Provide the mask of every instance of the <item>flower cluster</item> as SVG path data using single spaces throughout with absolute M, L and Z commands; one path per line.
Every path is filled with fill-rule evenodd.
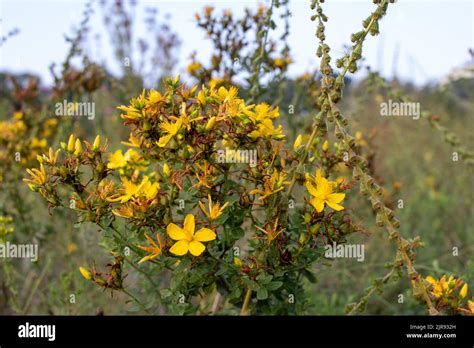
M 436 308 L 440 311 L 449 311 L 452 313 L 450 314 L 459 313 L 474 315 L 474 298 L 465 302 L 466 307 L 462 307 L 462 304 L 468 296 L 468 284 L 461 279 L 453 276 L 448 277 L 444 274 L 441 278 L 437 279 L 432 276 L 428 276 L 425 278 L 429 285 L 429 291 L 435 302 Z
M 37 192 L 53 207 L 62 206 L 74 210 L 81 221 L 92 221 L 106 231 L 111 229 L 118 251 L 128 246 L 138 258 L 133 263 L 148 264 L 153 268 L 194 268 L 200 277 L 175 278 L 176 292 L 196 295 L 206 279 L 215 279 L 216 268 L 225 284 L 239 284 L 230 296 L 237 304 L 245 287 L 259 288 L 259 298 L 264 299 L 263 293 L 276 291 L 293 272 L 320 257 L 313 249 L 321 248 L 327 240 L 343 241 L 345 235 L 359 230 L 347 214 L 340 212 L 344 198 L 342 181 L 330 182 L 318 171 L 315 179 L 306 174 L 306 184 L 314 198 L 293 213 L 296 225 L 289 225 L 285 216 L 286 195 L 295 174 L 289 169 L 298 162 L 299 146 L 286 150 L 282 126 L 278 125 L 279 109 L 265 103 L 249 104 L 239 97 L 237 88 L 214 85 L 188 88 L 177 78 L 165 80 L 164 91 L 153 90 L 145 91 L 125 105 L 119 107 L 124 124 L 130 128 L 129 140 L 123 143 L 128 149 L 108 150 L 108 142 L 97 136 L 91 144 L 72 135 L 57 149 L 50 148 L 48 152 L 37 156 L 39 167 L 28 169 L 29 178 L 25 179 L 32 191 Z M 121 282 L 102 275 L 94 270 L 80 269 L 83 276 L 106 288 L 120 290 Z M 249 246 L 248 256 L 236 256 L 233 251 L 244 236 Z M 336 211 L 332 214 L 322 214 L 325 204 Z M 250 223 L 251 235 L 246 236 L 243 227 Z M 330 153 L 326 142 L 321 150 L 325 155 Z M 281 267 L 288 268 L 288 273 L 275 273 Z M 258 282 L 271 277 L 274 281 Z
M 31 166 L 38 155 L 44 152 L 47 147 L 48 140 L 52 137 L 57 127 L 57 119 L 53 118 L 37 119 L 28 113 L 21 111 L 16 111 L 9 121 L 0 121 L 0 160 L 3 164 L 0 170 L 0 182 L 5 181 L 5 175 L 11 172 L 10 168 L 17 166 L 24 168 Z

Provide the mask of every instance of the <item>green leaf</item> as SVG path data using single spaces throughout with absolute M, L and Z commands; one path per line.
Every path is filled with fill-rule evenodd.
M 270 291 L 273 291 L 278 289 L 279 288 L 283 285 L 283 282 L 281 281 L 273 281 L 266 285 L 266 289 Z
M 260 300 L 264 300 L 268 298 L 268 292 L 266 288 L 262 287 L 260 287 L 257 292 L 257 299 Z
M 263 273 L 257 276 L 256 279 L 258 282 L 259 283 L 263 285 L 270 283 L 273 277 L 272 275 Z
M 247 277 L 243 277 L 242 280 L 246 286 L 247 286 L 253 291 L 257 291 L 259 288 L 258 284 L 255 281 L 251 280 Z
M 188 258 L 184 258 L 180 260 L 180 263 L 176 268 L 174 272 L 176 272 L 176 273 L 185 271 L 186 268 L 191 264 L 191 260 Z
M 316 283 L 317 279 L 316 278 L 309 270 L 305 269 L 304 268 L 303 274 L 308 280 L 308 281 L 312 283 Z

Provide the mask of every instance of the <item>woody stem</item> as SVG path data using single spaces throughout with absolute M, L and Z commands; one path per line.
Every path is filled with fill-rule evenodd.
M 248 309 L 252 294 L 252 290 L 249 288 L 248 288 L 246 293 L 242 307 L 240 313 L 241 316 L 246 315 L 248 315 Z

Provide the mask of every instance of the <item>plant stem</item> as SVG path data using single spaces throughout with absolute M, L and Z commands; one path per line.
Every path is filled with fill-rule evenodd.
M 317 121 L 315 121 L 312 128 L 312 132 L 309 139 L 308 140 L 302 153 L 301 158 L 296 168 L 293 173 L 291 181 L 288 187 L 288 189 L 286 195 L 287 199 L 289 199 L 294 188 L 297 178 L 297 176 L 303 165 L 309 152 L 309 150 L 316 135 L 318 130 L 318 126 Z
M 23 310 L 23 315 L 27 314 L 29 308 L 33 298 L 38 288 L 46 274 L 47 269 L 48 269 L 51 262 L 51 258 L 50 260 L 49 257 L 40 275 L 34 285 L 26 302 L 25 303 Z
M 249 288 L 248 288 L 246 293 L 242 307 L 240 313 L 241 316 L 248 315 L 248 309 L 250 302 L 252 294 L 252 290 Z
M 151 314 L 146 308 L 132 293 L 128 291 L 124 288 L 121 291 L 127 295 L 143 309 L 146 313 Z

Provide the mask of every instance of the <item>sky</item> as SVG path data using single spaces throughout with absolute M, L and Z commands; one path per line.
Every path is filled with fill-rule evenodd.
M 390 6 L 387 15 L 380 24 L 380 36 L 369 37 L 363 52 L 367 64 L 390 79 L 395 73 L 398 78 L 420 85 L 440 81 L 453 69 L 464 65 L 470 61 L 469 48 L 474 48 L 474 0 L 400 0 Z M 69 47 L 64 38 L 80 22 L 86 0 L 0 0 L 0 38 L 13 28 L 21 29 L 19 33 L 0 46 L 0 71 L 28 72 L 40 75 L 44 83 L 52 83 L 49 67 L 52 62 L 62 63 Z M 201 11 L 205 5 L 212 5 L 219 11 L 230 8 L 236 16 L 243 13 L 244 7 L 255 7 L 260 3 L 268 3 L 269 0 L 256 1 L 252 0 L 230 1 L 170 0 L 138 1 L 137 19 L 141 19 L 146 7 L 157 7 L 161 16 L 166 13 L 171 15 L 171 26 L 182 42 L 179 52 L 179 63 L 173 73 L 184 73 L 192 52 L 196 50 L 198 59 L 207 62 L 211 52 L 211 46 L 203 31 L 196 28 L 194 14 Z M 362 22 L 376 6 L 369 0 L 327 0 L 324 7 L 329 20 L 326 31 L 327 40 L 335 57 L 342 55 L 346 45 L 350 44 L 350 34 L 359 30 Z M 289 42 L 294 63 L 289 70 L 292 77 L 317 67 L 319 63 L 315 55 L 317 40 L 314 35 L 315 25 L 310 19 L 309 0 L 290 0 L 291 17 Z M 87 51 L 94 59 L 106 63 L 110 70 L 116 71 L 108 35 L 103 26 L 101 7 L 96 3 L 91 21 L 93 35 L 100 34 L 101 40 L 87 47 Z M 135 31 L 140 36 L 146 36 L 145 28 L 139 21 Z M 362 71 L 355 77 L 362 76 Z

